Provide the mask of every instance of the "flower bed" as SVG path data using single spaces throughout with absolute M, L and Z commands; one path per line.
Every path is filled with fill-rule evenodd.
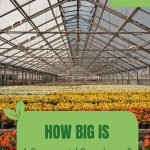
M 150 92 L 127 92 L 124 91 L 120 92 L 70 92 L 66 92 L 52 93 L 42 96 L 36 95 L 38 96 L 0 96 L 0 110 L 1 112 L 6 108 L 16 109 L 15 108 L 16 103 L 20 101 L 24 101 L 26 105 L 26 110 L 35 111 L 79 111 L 77 110 L 84 111 L 128 111 L 133 112 L 136 116 L 139 122 L 139 123 L 144 122 L 150 122 Z
M 145 150 L 150 150 L 150 135 L 146 135 L 144 138 L 144 145 L 143 146 Z
M 102 92 L 98 91 L 94 92 L 90 91 L 66 92 L 67 91 L 63 92 L 53 92 L 42 96 L 40 95 L 31 95 L 33 94 L 25 95 L 18 95 L 10 96 L 8 95 L 0 96 L 0 101 L 1 121 L 4 123 L 10 124 L 10 122 L 15 123 L 8 119 L 8 118 L 3 115 L 3 111 L 6 107 L 7 108 L 15 109 L 16 105 L 17 102 L 22 101 L 26 104 L 26 108 L 25 106 L 26 111 L 80 111 L 78 110 L 85 111 L 129 111 L 134 113 L 137 118 L 138 121 L 140 126 L 146 125 L 150 123 L 150 91 L 116 91 L 110 92 L 104 91 Z M 4 150 L 15 150 L 15 132 L 11 131 L 9 132 L 2 132 L 0 135 L 0 140 L 1 146 L 5 148 Z M 148 134 L 143 140 L 145 149 L 148 150 L 150 149 L 150 139 Z
M 8 131 L 3 130 L 0 134 L 0 150 L 16 150 L 16 130 Z

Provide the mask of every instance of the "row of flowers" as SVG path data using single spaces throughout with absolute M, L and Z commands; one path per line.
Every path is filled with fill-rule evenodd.
M 143 122 L 150 122 L 150 92 L 143 92 L 141 91 L 137 92 L 129 91 L 131 92 L 122 91 L 120 92 L 64 92 L 50 93 L 46 95 L 40 96 L 41 95 L 32 96 L 34 95 L 28 96 L 0 96 L 0 102 L 1 120 L 4 122 L 10 122 L 10 121 L 4 114 L 3 116 L 3 111 L 6 107 L 7 108 L 15 109 L 16 105 L 16 103 L 23 100 L 26 105 L 25 107 L 26 111 L 30 110 L 31 111 L 80 111 L 78 110 L 85 111 L 118 111 L 116 110 L 123 111 L 128 111 L 133 112 L 136 116 L 139 122 L 139 124 Z M 7 132 L 5 131 L 0 133 L 0 148 L 6 150 L 16 150 L 16 131 L 11 131 Z M 149 150 L 150 148 L 150 138 L 148 134 L 143 140 L 144 140 L 144 142 L 143 146 L 145 150 Z
M 3 150 L 16 150 L 16 130 L 8 131 L 3 130 L 0 134 L 0 149 Z
M 1 88 L 0 91 L 0 95 L 42 95 L 40 94 L 44 95 L 49 93 L 50 92 L 54 92 L 67 91 L 71 92 L 76 91 L 95 91 L 99 92 L 105 91 L 109 92 L 120 91 L 150 91 L 150 87 L 148 86 L 126 85 L 68 85 L 64 84 L 66 85 L 57 85 L 57 86 L 52 85 L 42 86 L 44 85 L 38 86 L 6 86 Z
M 139 123 L 144 122 L 150 122 L 150 92 L 127 92 L 123 91 L 121 92 L 70 92 L 66 92 L 52 93 L 42 96 L 0 96 L 0 109 L 1 113 L 5 108 L 8 108 L 15 109 L 17 101 L 18 102 L 23 100 L 26 105 L 26 110 L 35 111 L 76 111 L 80 110 L 89 111 L 129 111 L 133 112 L 136 116 L 139 122 Z
M 0 149 L 3 150 L 16 150 L 16 130 L 11 130 L 13 131 L 4 131 L 0 133 Z M 142 148 L 143 146 L 143 150 L 150 150 L 150 135 L 145 135 L 144 139 L 142 140 L 144 140 L 143 144 Z

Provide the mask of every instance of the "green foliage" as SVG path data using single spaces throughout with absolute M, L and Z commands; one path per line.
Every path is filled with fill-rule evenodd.
M 11 109 L 5 109 L 4 112 L 7 117 L 13 120 L 18 120 L 20 116 L 24 111 L 24 103 L 22 102 L 18 102 L 16 106 L 16 111 L 15 111 Z

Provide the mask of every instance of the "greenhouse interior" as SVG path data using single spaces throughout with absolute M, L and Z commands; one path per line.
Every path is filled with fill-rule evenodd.
M 136 116 L 139 123 L 139 149 L 150 150 L 150 8 L 144 8 L 140 7 L 134 8 L 113 8 L 110 0 L 0 0 L 0 106 L 1 114 L 4 108 L 15 108 L 16 103 L 23 99 L 27 102 L 26 109 L 29 110 L 44 111 L 63 110 L 67 111 L 74 110 L 89 110 L 96 111 L 124 110 L 133 112 Z M 10 133 L 13 122 L 1 115 L 1 129 L 8 129 Z M 6 148 L 6 150 L 16 150 L 16 145 L 12 144 L 10 139 L 7 145 L 2 145 L 1 136 L 6 134 L 0 132 L 0 146 Z M 16 139 L 14 134 L 11 138 Z M 14 149 L 10 149 L 11 144 Z
M 150 13 L 149 9 L 140 8 L 130 9 L 132 8 L 112 9 L 109 1 L 98 2 L 93 0 L 82 1 L 82 0 L 73 1 L 65 0 L 60 1 L 54 0 L 38 0 L 22 1 L 9 0 L 3 1 L 0 2 L 3 6 L 0 11 L 0 53 L 1 75 L 0 77 L 1 85 L 22 85 L 26 84 L 60 82 L 62 83 L 71 82 L 79 83 L 83 82 L 88 83 L 92 82 L 101 83 L 139 84 L 150 85 L 150 53 L 149 49 L 150 27 L 149 21 L 150 17 Z

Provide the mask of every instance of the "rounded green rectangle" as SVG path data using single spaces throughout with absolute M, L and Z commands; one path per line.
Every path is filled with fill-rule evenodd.
M 138 150 L 138 126 L 137 121 L 135 117 L 132 113 L 128 112 L 116 112 L 118 111 L 110 112 L 79 112 L 81 111 L 73 112 L 66 111 L 66 112 L 61 111 L 51 112 L 32 112 L 23 112 L 20 116 L 17 125 L 17 149 L 20 150 Z
M 111 3 L 113 7 L 117 8 L 126 7 L 150 7 L 150 0 L 110 0 Z

